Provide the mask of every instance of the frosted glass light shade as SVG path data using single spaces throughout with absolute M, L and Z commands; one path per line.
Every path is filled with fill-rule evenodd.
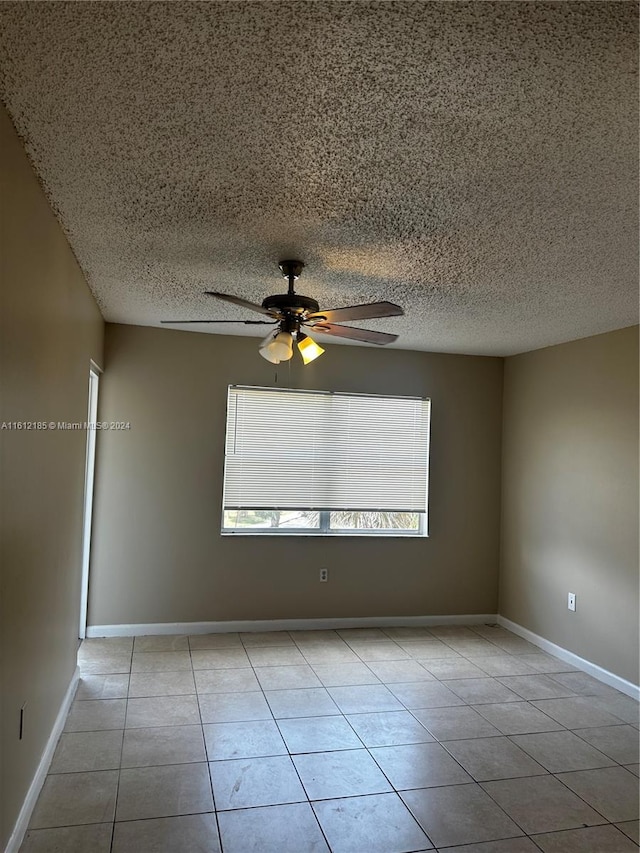
M 259 348 L 259 352 L 261 356 L 272 363 L 276 364 L 291 359 L 293 352 L 293 339 L 290 333 L 286 332 L 281 332 L 274 336 L 268 336 L 261 344 Z
M 292 335 L 288 332 L 279 332 L 269 346 L 269 347 L 274 355 L 276 357 L 281 361 L 286 361 L 292 358 L 293 354 L 293 340 Z
M 280 364 L 280 359 L 275 357 L 267 345 L 263 347 L 259 348 L 259 354 L 265 359 L 270 362 L 274 364 Z
M 259 354 L 268 361 L 274 364 L 280 364 L 280 359 L 275 356 L 269 346 L 274 340 L 275 336 L 273 332 L 270 332 L 261 342 L 259 348 Z
M 316 343 L 313 339 L 306 335 L 300 334 L 298 341 L 298 347 L 305 365 L 316 359 L 318 357 L 326 351 Z

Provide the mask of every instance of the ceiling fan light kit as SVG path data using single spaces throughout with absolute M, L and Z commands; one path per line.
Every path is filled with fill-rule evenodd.
M 266 341 L 260 346 L 259 352 L 262 357 L 271 362 L 277 364 L 283 361 L 287 361 L 291 359 L 293 355 L 293 339 L 291 333 L 283 331 L 270 335 Z
M 321 347 L 310 337 L 304 333 L 300 332 L 298 336 L 297 345 L 305 365 L 314 360 L 326 351 Z
M 353 328 L 339 324 L 333 321 L 343 321 L 369 319 L 404 315 L 403 309 L 394 303 L 379 302 L 320 311 L 317 300 L 294 292 L 294 283 L 301 275 L 304 265 L 303 261 L 288 259 L 278 263 L 283 275 L 288 281 L 287 294 L 277 294 L 266 297 L 260 305 L 230 294 L 211 291 L 205 293 L 218 299 L 232 303 L 267 316 L 269 320 L 213 320 L 161 321 L 170 324 L 193 323 L 241 323 L 254 325 L 265 324 L 277 327 L 261 343 L 258 350 L 260 355 L 273 364 L 292 359 L 294 340 L 297 344 L 305 365 L 319 357 L 324 351 L 301 327 L 312 329 L 316 332 L 373 344 L 384 345 L 394 342 L 398 335 L 359 328 Z
M 286 332 L 271 333 L 259 346 L 259 354 L 264 358 L 274 364 L 290 360 L 293 355 L 293 343 L 295 337 L 304 365 L 310 363 L 326 351 L 311 338 L 302 332 Z

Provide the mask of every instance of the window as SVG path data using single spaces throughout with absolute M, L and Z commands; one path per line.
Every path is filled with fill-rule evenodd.
M 236 386 L 228 387 L 222 533 L 349 535 L 427 535 L 427 514 L 430 403 L 428 399 Z

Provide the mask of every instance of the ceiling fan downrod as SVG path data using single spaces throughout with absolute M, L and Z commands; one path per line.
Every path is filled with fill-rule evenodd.
M 294 286 L 294 282 L 301 274 L 304 267 L 304 263 L 298 260 L 287 259 L 279 262 L 279 266 L 285 279 L 288 279 L 288 295 L 295 295 Z

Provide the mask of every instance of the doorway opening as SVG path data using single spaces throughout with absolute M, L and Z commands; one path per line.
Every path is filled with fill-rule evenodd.
M 84 639 L 86 635 L 88 601 L 90 554 L 94 481 L 97 413 L 99 380 L 100 369 L 92 362 L 90 367 L 89 380 L 86 452 L 83 517 L 81 595 L 80 607 L 79 638 Z

